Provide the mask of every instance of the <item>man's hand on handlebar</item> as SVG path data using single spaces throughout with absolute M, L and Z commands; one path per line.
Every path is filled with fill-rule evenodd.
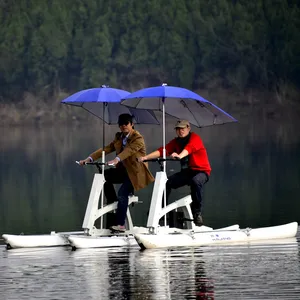
M 115 159 L 107 162 L 107 165 L 110 166 L 116 166 L 119 162 L 119 161 L 116 157 Z
M 144 157 L 138 157 L 137 160 L 138 162 L 142 162 L 147 159 L 145 155 Z
M 180 159 L 179 160 L 181 159 L 180 155 L 174 152 L 174 154 L 173 152 L 170 156 L 174 159 L 178 159 L 176 160 Z
M 79 165 L 83 166 L 84 165 L 87 163 L 91 162 L 90 158 L 89 157 L 83 160 L 81 160 L 79 161 Z

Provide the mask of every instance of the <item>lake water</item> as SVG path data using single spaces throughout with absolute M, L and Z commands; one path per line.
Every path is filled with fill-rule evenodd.
M 297 239 L 288 239 L 277 243 L 255 244 L 251 245 L 187 248 L 169 250 L 161 249 L 140 251 L 137 247 L 129 248 L 91 249 L 71 251 L 67 248 L 27 249 L 6 250 L 0 247 L 0 283 L 1 299 L 13 300 L 32 299 L 160 299 L 262 299 L 300 299 L 300 276 L 299 247 Z
M 137 248 L 73 251 L 66 248 L 17 250 L 7 251 L 0 245 L 0 291 L 3 299 L 300 299 L 299 245 L 295 239 L 274 245 L 266 244 L 223 247 L 202 247 L 195 249 L 185 249 L 149 251 L 140 252 Z M 277 225 L 293 221 L 300 221 L 300 132 L 293 123 L 281 124 L 272 121 L 248 120 L 240 123 L 193 130 L 201 135 L 207 148 L 213 171 L 204 193 L 204 220 L 207 226 L 217 227 L 238 224 L 242 227 L 255 227 Z M 65 127 L 61 126 L 28 128 L 1 128 L 0 149 L 0 233 L 47 233 L 51 231 L 69 231 L 80 230 L 95 169 L 88 167 L 83 168 L 75 164 L 75 160 L 83 159 L 91 152 L 102 145 L 101 122 L 96 120 L 92 125 Z M 132 208 L 133 222 L 139 226 L 146 226 L 152 185 L 137 193 L 142 202 Z M 145 135 L 148 151 L 152 151 L 161 145 L 161 126 L 147 126 L 135 126 Z M 174 138 L 173 120 L 168 118 L 167 140 Z M 106 125 L 107 142 L 118 128 Z M 186 195 L 188 189 L 181 189 L 171 194 L 173 199 Z M 168 163 L 168 173 L 174 172 L 179 167 L 174 163 Z M 154 174 L 160 167 L 152 163 L 151 168 Z

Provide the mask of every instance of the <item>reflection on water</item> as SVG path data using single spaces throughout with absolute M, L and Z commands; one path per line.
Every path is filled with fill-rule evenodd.
M 237 246 L 222 246 L 175 249 L 171 250 L 161 249 L 140 251 L 136 248 L 89 249 L 72 251 L 68 248 L 28 249 L 19 249 L 7 251 L 0 246 L 0 282 L 1 298 L 9 300 L 20 299 L 154 299 L 259 299 L 298 299 L 300 291 L 299 245 L 296 238 L 264 243 L 248 244 Z
M 295 195 L 300 194 L 300 133 L 289 124 L 275 124 L 256 120 L 247 124 L 243 122 L 193 130 L 201 134 L 207 148 L 213 170 L 209 183 L 205 186 L 204 205 L 204 219 L 207 226 L 220 227 L 238 223 L 242 227 L 256 227 L 274 225 L 294 221 L 300 221 L 300 203 Z M 95 118 L 95 124 L 88 126 L 67 127 L 5 128 L 5 134 L 0 136 L 0 233 L 46 233 L 52 230 L 61 231 L 80 230 L 95 169 L 89 167 L 81 168 L 73 162 L 85 157 L 102 144 L 102 123 Z M 143 203 L 136 205 L 132 208 L 134 223 L 139 226 L 145 226 L 153 184 L 137 193 Z M 149 152 L 161 145 L 161 126 L 138 125 L 137 129 L 144 134 Z M 167 140 L 174 138 L 173 119 L 167 118 Z M 106 125 L 107 143 L 116 131 L 118 127 Z M 189 189 L 184 188 L 172 193 L 171 199 L 185 196 Z M 168 173 L 178 170 L 178 163 L 168 163 Z M 160 168 L 155 164 L 151 164 L 151 169 L 154 173 Z

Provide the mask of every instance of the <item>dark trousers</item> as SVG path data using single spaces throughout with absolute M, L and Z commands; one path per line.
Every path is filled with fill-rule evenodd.
M 113 169 L 113 168 L 105 170 L 104 173 L 105 179 L 106 181 L 104 185 L 104 193 L 106 197 L 108 204 L 118 201 L 117 209 L 116 214 L 116 225 L 124 225 L 125 223 L 126 216 L 128 205 L 128 196 L 134 192 L 134 189 L 130 180 L 127 173 L 126 169 L 122 166 Z M 118 191 L 117 195 L 114 186 L 114 184 L 122 184 Z
M 172 189 L 176 189 L 184 186 L 189 185 L 191 189 L 191 197 L 192 199 L 191 208 L 193 215 L 197 214 L 201 214 L 202 210 L 202 202 L 203 186 L 209 179 L 208 175 L 204 172 L 190 169 L 182 169 L 181 171 L 170 176 L 166 184 L 166 191 L 167 203 Z

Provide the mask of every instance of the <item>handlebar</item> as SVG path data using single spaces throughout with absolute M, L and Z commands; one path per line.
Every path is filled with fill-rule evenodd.
M 180 159 L 178 158 L 157 158 L 153 159 L 149 159 L 142 161 L 145 162 L 156 162 L 160 163 L 166 161 L 180 161 Z
M 114 167 L 114 165 L 107 164 L 107 163 L 100 162 L 94 161 L 96 162 L 87 162 L 83 165 L 95 165 L 97 168 L 100 174 L 102 174 L 102 166 L 107 166 Z M 75 163 L 80 165 L 79 161 L 74 161 L 77 162 Z
M 160 170 L 163 171 L 164 167 L 163 166 L 163 162 L 168 161 L 180 161 L 180 159 L 178 158 L 156 158 L 154 159 L 149 159 L 142 161 L 145 162 L 158 162 L 160 166 Z M 138 158 L 137 159 L 138 161 Z
M 97 162 L 86 162 L 85 165 L 91 165 L 100 166 L 107 165 L 107 163 Z

